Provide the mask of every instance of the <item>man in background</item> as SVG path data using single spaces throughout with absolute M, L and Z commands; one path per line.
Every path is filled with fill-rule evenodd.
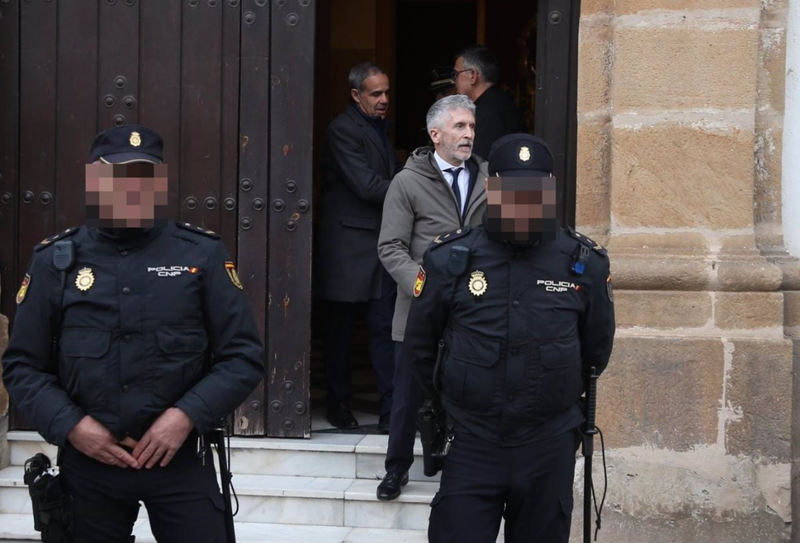
M 379 262 L 377 248 L 384 199 L 396 167 L 395 154 L 387 134 L 387 116 L 389 101 L 389 79 L 384 70 L 373 63 L 365 62 L 352 67 L 349 76 L 351 103 L 327 128 L 320 219 L 315 237 L 314 264 L 314 295 L 327 302 L 324 338 L 324 361 L 327 386 L 327 419 L 335 428 L 358 429 L 358 423 L 351 411 L 350 353 L 352 333 L 357 316 L 364 313 L 369 332 L 370 352 L 380 398 L 379 428 L 388 432 L 393 390 L 394 346 L 391 336 L 391 323 L 397 286 Z
M 476 132 L 473 152 L 486 160 L 493 143 L 503 136 L 514 133 L 526 132 L 524 119 L 514 100 L 499 87 L 499 67 L 495 56 L 491 50 L 482 46 L 472 46 L 458 53 L 453 70 L 453 80 L 456 92 L 468 96 L 476 105 Z

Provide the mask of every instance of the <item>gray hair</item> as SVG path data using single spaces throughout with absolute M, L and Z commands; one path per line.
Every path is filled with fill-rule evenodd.
M 441 130 L 444 121 L 454 110 L 465 109 L 475 115 L 476 108 L 474 102 L 465 95 L 455 94 L 441 99 L 434 103 L 430 108 L 426 117 L 426 123 L 428 134 L 434 128 Z
M 475 69 L 482 75 L 483 79 L 489 83 L 496 83 L 499 79 L 499 66 L 496 58 L 492 51 L 486 47 L 482 46 L 472 46 L 461 51 L 455 58 L 463 57 L 463 61 L 464 69 Z
M 386 74 L 385 70 L 379 66 L 371 62 L 361 62 L 352 67 L 349 73 L 348 79 L 349 85 L 351 90 L 354 89 L 361 93 L 364 89 L 364 82 L 367 78 L 377 74 Z

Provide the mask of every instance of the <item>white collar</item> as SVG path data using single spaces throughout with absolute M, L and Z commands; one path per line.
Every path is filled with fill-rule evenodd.
M 457 168 L 465 168 L 465 163 L 463 162 L 458 166 L 454 166 L 449 163 L 442 158 L 438 153 L 438 151 L 434 151 L 434 157 L 439 168 L 443 172 L 448 169 Z

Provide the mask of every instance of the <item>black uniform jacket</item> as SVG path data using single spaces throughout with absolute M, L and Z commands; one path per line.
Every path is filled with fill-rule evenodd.
M 152 229 L 129 241 L 111 238 L 96 228 L 82 227 L 58 236 L 75 241 L 76 263 L 67 274 L 62 303 L 61 277 L 53 262 L 54 245 L 47 240 L 36 248 L 28 274 L 27 292 L 19 298 L 12 335 L 3 359 L 5 385 L 19 410 L 50 443 L 64 446 L 68 432 L 87 413 L 105 425 L 119 440 L 128 435 L 138 440 L 161 413 L 175 405 L 189 416 L 199 434 L 207 432 L 245 399 L 263 376 L 263 348 L 241 284 L 222 241 L 217 236 L 197 228 L 171 222 L 165 227 Z M 58 311 L 62 311 L 57 361 L 52 357 L 52 339 L 59 336 Z
M 426 275 L 421 294 L 412 301 L 404 342 L 406 362 L 412 363 L 418 379 L 430 390 L 439 339 L 445 340 L 441 389 L 444 408 L 459 427 L 487 440 L 505 446 L 515 446 L 550 437 L 577 427 L 584 419 L 580 405 L 585 375 L 592 366 L 600 373 L 605 369 L 611 352 L 615 327 L 608 259 L 605 250 L 581 235 L 561 230 L 556 241 L 541 242 L 526 250 L 488 240 L 483 225 L 434 240 L 421 265 Z M 463 274 L 454 274 L 457 262 L 451 256 L 453 246 L 469 247 L 470 259 Z M 582 245 L 591 247 L 583 275 L 570 271 Z

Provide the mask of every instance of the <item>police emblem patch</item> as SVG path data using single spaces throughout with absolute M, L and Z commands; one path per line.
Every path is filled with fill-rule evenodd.
M 609 301 L 612 303 L 614 302 L 613 288 L 612 283 L 612 277 L 613 276 L 609 275 L 606 282 L 607 284 L 607 293 Z
M 138 147 L 141 146 L 142 142 L 140 133 L 139 133 L 135 131 L 133 133 L 132 131 L 129 141 L 130 145 L 134 147 Z
M 522 146 L 519 151 L 519 159 L 523 162 L 528 162 L 531 158 L 530 148 L 526 146 Z
M 83 268 L 78 272 L 75 283 L 75 284 L 79 291 L 85 292 L 89 290 L 94 284 L 95 278 L 91 269 L 89 268 Z
M 235 287 L 243 291 L 243 286 L 239 278 L 235 265 L 232 261 L 225 261 L 224 266 L 229 278 Z
M 16 304 L 19 305 L 23 302 L 25 298 L 29 288 L 31 280 L 30 274 L 26 274 L 22 282 L 19 290 L 16 297 Z
M 486 291 L 488 287 L 488 282 L 483 271 L 477 270 L 470 274 L 470 279 L 468 285 L 470 293 L 477 297 L 482 296 Z
M 413 293 L 415 297 L 419 297 L 422 293 L 425 284 L 426 278 L 426 273 L 421 266 L 416 278 Z

